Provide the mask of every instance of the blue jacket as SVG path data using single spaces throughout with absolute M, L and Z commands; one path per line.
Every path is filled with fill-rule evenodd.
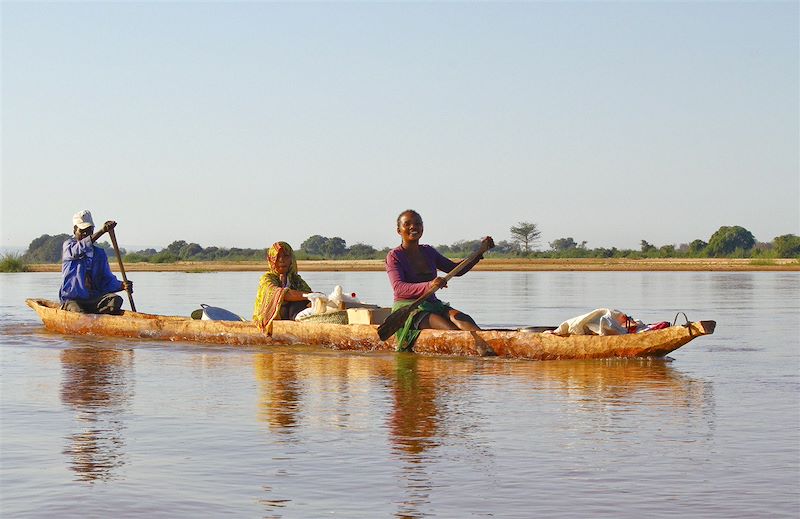
M 69 300 L 80 300 L 92 298 L 122 290 L 122 283 L 113 274 L 110 269 L 105 251 L 92 243 L 90 236 L 78 241 L 74 237 L 64 241 L 62 249 L 62 271 L 63 279 L 59 294 L 61 302 Z

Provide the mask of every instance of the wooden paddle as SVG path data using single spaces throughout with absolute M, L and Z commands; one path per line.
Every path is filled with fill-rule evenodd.
M 382 324 L 378 328 L 378 335 L 381 340 L 385 341 L 404 325 L 410 314 L 424 301 L 437 291 L 439 287 L 431 287 L 420 297 L 409 305 L 399 309 L 390 314 Z M 486 244 L 482 244 L 481 248 L 466 259 L 461 262 L 450 272 L 444 278 L 445 282 L 449 281 L 452 277 L 457 275 L 476 259 L 488 250 L 489 248 Z
M 114 229 L 112 227 L 108 232 L 111 239 L 112 243 L 118 262 L 121 274 L 124 282 L 127 286 L 128 281 L 126 275 L 120 252 L 115 235 Z M 132 311 L 136 312 L 136 308 L 133 300 L 130 288 L 126 289 L 126 290 L 131 308 Z

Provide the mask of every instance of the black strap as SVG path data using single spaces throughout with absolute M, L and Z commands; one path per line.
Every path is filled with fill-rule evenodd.
M 675 317 L 673 321 L 672 326 L 675 326 L 677 322 L 678 318 L 678 316 L 682 314 L 685 320 L 686 321 L 684 325 L 688 330 L 690 336 L 692 336 L 692 328 L 689 320 L 685 312 L 678 312 Z

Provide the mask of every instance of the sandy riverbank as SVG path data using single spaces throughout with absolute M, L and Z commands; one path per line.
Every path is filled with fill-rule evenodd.
M 475 270 L 482 271 L 800 271 L 800 261 L 793 259 L 762 260 L 736 259 L 593 259 L 485 259 L 476 266 Z M 265 271 L 265 263 L 261 261 L 250 262 L 183 262 L 159 264 L 141 263 L 130 263 L 125 265 L 126 272 L 156 272 L 160 271 L 195 272 Z M 384 271 L 384 260 L 318 260 L 316 261 L 298 261 L 300 272 L 325 271 Z M 29 266 L 32 272 L 58 272 L 61 268 L 60 264 L 34 264 Z M 116 262 L 112 261 L 112 270 L 118 270 Z

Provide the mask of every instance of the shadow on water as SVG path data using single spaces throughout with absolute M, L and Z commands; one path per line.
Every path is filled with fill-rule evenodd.
M 133 395 L 132 373 L 134 354 L 132 350 L 109 349 L 93 347 L 78 347 L 63 350 L 60 355 L 63 375 L 60 394 L 62 403 L 74 410 L 76 430 L 67 436 L 67 445 L 63 453 L 69 457 L 68 467 L 76 474 L 76 480 L 87 482 L 115 480 L 118 471 L 126 462 L 123 417 Z

